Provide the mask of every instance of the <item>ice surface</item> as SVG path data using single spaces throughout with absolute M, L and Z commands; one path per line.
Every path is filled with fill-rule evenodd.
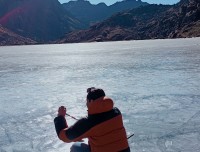
M 115 105 L 120 108 L 123 115 L 124 121 L 128 136 L 134 133 L 135 135 L 128 140 L 132 151 L 139 152 L 200 152 L 200 56 L 200 38 L 189 39 L 138 41 L 75 44 L 26 46 L 0 47 L 0 152 L 58 152 L 69 151 L 70 144 L 65 144 L 58 140 L 54 127 L 53 120 L 56 115 L 57 109 L 60 105 L 66 105 L 69 114 L 79 118 L 87 114 L 85 102 L 86 88 L 93 86 L 103 88 L 108 96 L 114 99 Z M 75 121 L 67 116 L 68 124 L 73 124 Z

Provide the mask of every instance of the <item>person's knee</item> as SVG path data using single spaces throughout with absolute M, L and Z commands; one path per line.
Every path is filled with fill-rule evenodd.
M 81 147 L 80 143 L 75 143 L 71 146 L 70 151 L 71 152 L 79 152 L 81 148 Z
M 73 144 L 70 149 L 70 152 L 90 152 L 90 148 L 87 144 L 79 142 L 77 142 Z

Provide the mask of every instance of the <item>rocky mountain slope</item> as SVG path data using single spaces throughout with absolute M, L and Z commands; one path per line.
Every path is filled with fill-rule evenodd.
M 88 27 L 93 24 L 97 22 L 101 21 L 109 17 L 115 13 L 129 9 L 132 9 L 141 6 L 148 5 L 148 3 L 144 2 L 143 2 L 140 0 L 139 1 L 133 0 L 126 0 L 117 2 L 110 6 L 108 6 L 104 3 L 100 3 L 96 5 L 91 4 L 89 1 L 85 0 L 77 0 L 75 1 L 69 1 L 68 3 L 64 3 L 63 5 L 65 9 L 78 19 Z
M 96 24 L 92 26 L 87 30 L 79 31 L 70 33 L 66 35 L 63 39 L 59 41 L 59 43 L 78 42 L 103 41 L 129 40 L 138 39 L 136 40 L 143 39 L 173 38 L 192 37 L 196 37 L 200 36 L 200 0 L 182 0 L 177 4 L 172 6 L 168 5 L 149 5 L 142 7 L 130 10 L 125 12 L 119 13 L 104 21 L 100 23 Z
M 58 1 L 59 0 L 0 0 L 0 23 L 1 25 L 18 34 L 32 39 L 41 43 L 47 42 L 58 39 L 59 38 L 67 32 L 72 31 L 76 29 L 80 29 L 81 25 L 79 21 L 71 16 L 66 11 Z
M 21 45 L 32 44 L 36 44 L 36 42 L 30 39 L 23 37 L 12 32 L 5 28 L 3 28 L 0 24 L 0 46 L 5 45 Z

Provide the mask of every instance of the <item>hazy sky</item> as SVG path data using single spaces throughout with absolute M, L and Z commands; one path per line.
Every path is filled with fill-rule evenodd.
M 151 4 L 153 3 L 160 4 L 174 4 L 180 1 L 181 0 L 142 0 L 143 2 L 147 2 Z M 97 4 L 101 2 L 103 2 L 107 4 L 108 5 L 110 5 L 118 1 L 123 1 L 121 0 L 87 0 L 89 1 L 93 4 Z M 58 0 L 62 3 L 63 3 L 67 2 L 72 0 Z

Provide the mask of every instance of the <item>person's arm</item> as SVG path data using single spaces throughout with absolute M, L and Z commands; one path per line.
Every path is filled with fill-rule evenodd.
M 62 106 L 63 107 L 60 107 L 58 111 L 58 115 L 54 120 L 55 128 L 59 139 L 63 141 L 64 142 L 72 142 L 79 141 L 84 138 L 88 137 L 90 128 L 88 122 L 86 118 L 83 118 L 77 121 L 73 126 L 69 127 L 68 126 L 65 118 L 66 112 L 66 108 Z
M 57 116 L 54 120 L 54 121 L 56 132 L 59 138 L 59 136 L 60 132 L 64 129 L 68 128 L 68 127 L 65 117 L 61 116 Z
M 54 120 L 54 121 L 56 132 L 59 138 L 59 136 L 60 132 L 64 129 L 68 128 L 68 126 L 65 118 L 66 112 L 66 108 L 64 106 L 60 106 L 62 107 L 59 107 L 57 116 Z

